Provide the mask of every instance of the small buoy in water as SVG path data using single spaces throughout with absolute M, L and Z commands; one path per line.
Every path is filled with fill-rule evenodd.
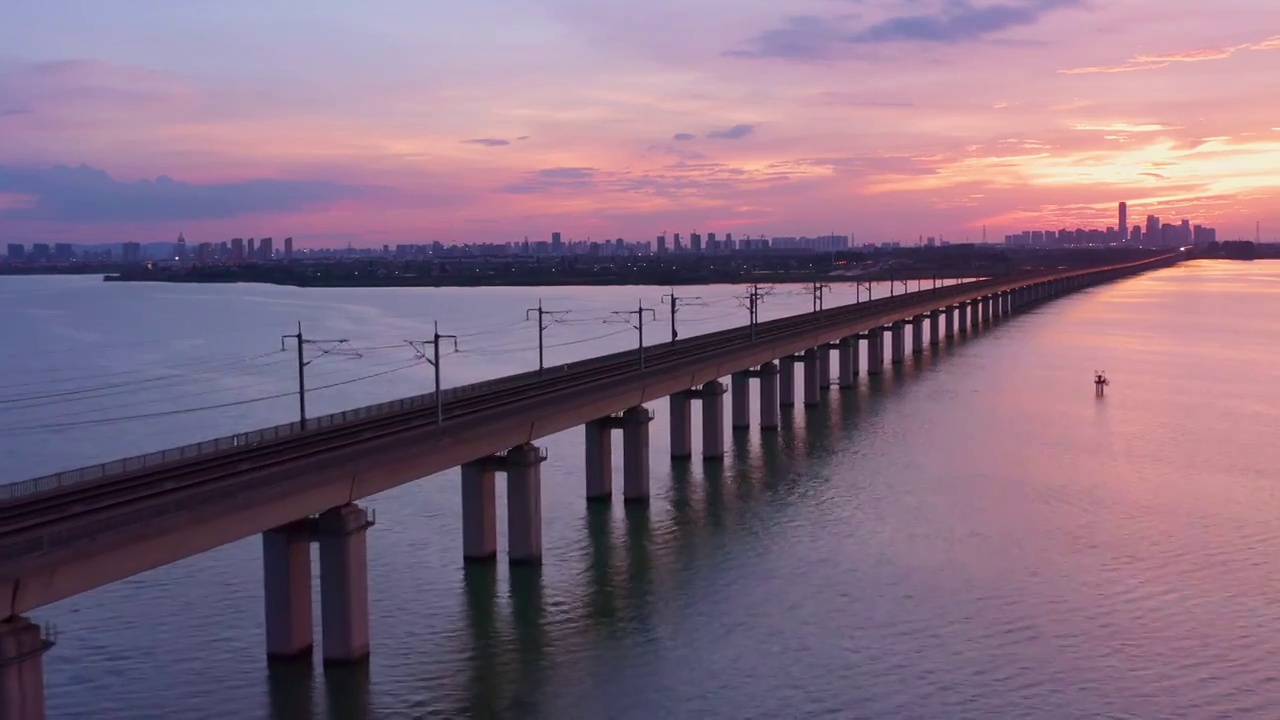
M 1109 381 L 1106 377 L 1104 371 L 1095 371 L 1095 381 L 1094 379 L 1096 394 L 1098 396 L 1103 396 L 1105 392 L 1105 388 L 1109 385 Z

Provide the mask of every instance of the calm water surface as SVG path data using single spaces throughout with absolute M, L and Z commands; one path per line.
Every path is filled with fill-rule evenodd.
M 51 719 L 520 717 L 525 718 L 891 718 L 1280 717 L 1280 586 L 1276 572 L 1280 535 L 1275 429 L 1280 422 L 1280 263 L 1199 262 L 1130 279 L 1060 300 L 946 346 L 853 391 L 832 390 L 822 407 L 787 411 L 778 434 L 732 433 L 724 466 L 668 461 L 666 407 L 654 406 L 652 503 L 646 508 L 586 508 L 579 432 L 545 439 L 550 459 L 543 467 L 545 565 L 539 570 L 463 570 L 457 472 L 444 473 L 370 499 L 379 520 L 369 537 L 373 654 L 367 669 L 270 668 L 263 657 L 260 541 L 251 538 L 32 613 L 59 626 L 61 640 L 45 661 Z M 461 353 L 445 358 L 446 385 L 483 379 L 536 365 L 536 334 L 522 319 L 539 294 L 529 289 L 329 290 L 242 286 L 107 285 L 87 278 L 0 278 L 0 480 L 6 481 L 292 419 L 297 399 L 289 397 L 186 414 L 157 414 L 289 392 L 295 367 L 278 340 L 299 318 L 312 338 L 351 340 L 308 366 L 308 383 L 316 388 L 393 370 L 379 377 L 317 391 L 307 402 L 318 413 L 431 389 L 431 376 L 402 341 L 426 337 L 433 319 L 460 336 Z M 546 307 L 575 311 L 547 334 L 549 363 L 634 346 L 635 331 L 603 319 L 642 300 L 664 313 L 658 288 L 547 290 Z M 724 287 L 682 290 L 709 303 L 680 311 L 687 335 L 739 324 L 746 314 Z M 803 311 L 810 298 L 780 291 L 767 302 L 767 318 Z M 1090 374 L 1101 368 L 1113 379 L 1106 399 L 1095 399 Z M 836 288 L 828 304 L 852 302 L 854 289 Z M 665 314 L 645 337 L 667 340 Z

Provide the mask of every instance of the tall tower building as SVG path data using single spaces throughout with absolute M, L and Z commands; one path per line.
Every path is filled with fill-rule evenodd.
M 1151 247 L 1159 247 L 1161 242 L 1162 234 L 1160 218 L 1154 215 L 1148 215 L 1146 219 L 1146 228 L 1144 236 L 1144 245 Z
M 1128 226 L 1127 215 L 1127 202 L 1120 202 L 1118 210 L 1119 215 L 1117 227 L 1121 230 L 1121 240 L 1124 241 Z

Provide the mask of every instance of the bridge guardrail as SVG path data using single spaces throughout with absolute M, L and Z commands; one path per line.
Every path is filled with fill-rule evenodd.
M 19 482 L 0 485 L 0 501 L 117 475 L 121 475 L 168 463 L 283 439 L 304 431 L 300 420 L 257 430 L 249 431 L 71 470 L 63 471 Z M 331 413 L 306 420 L 306 430 L 325 428 L 378 416 L 416 409 L 430 409 L 435 407 L 435 393 L 426 393 Z M 449 401 L 505 385 L 564 372 L 559 368 L 542 371 L 532 371 L 446 388 L 441 393 L 441 401 Z M 590 358 L 582 362 L 594 362 L 618 354 Z
M 332 413 L 307 420 L 305 430 L 299 421 L 231 435 L 90 466 L 56 473 L 19 482 L 0 485 L 0 501 L 117 475 L 121 475 L 171 462 L 282 440 L 302 432 L 330 427 L 382 415 L 403 412 L 410 410 L 435 408 L 435 393 L 426 393 Z M 490 389 L 565 372 L 567 366 L 539 371 L 535 370 L 444 389 L 440 393 L 443 402 L 481 393 Z M 577 361 L 571 365 L 580 367 L 583 363 L 605 362 L 635 351 L 627 350 Z M 1094 268 L 1056 274 L 1052 277 L 1066 277 L 1094 272 L 1102 268 Z M 949 287 L 953 288 L 988 281 L 980 279 Z M 1159 260 L 1154 259 L 1129 264 L 1140 265 Z M 829 307 L 826 312 L 838 309 Z

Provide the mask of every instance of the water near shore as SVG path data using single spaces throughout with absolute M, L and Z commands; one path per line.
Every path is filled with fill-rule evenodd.
M 61 640 L 45 661 L 51 719 L 519 717 L 524 718 L 699 718 L 1274 717 L 1280 714 L 1280 682 L 1271 666 L 1280 650 L 1280 528 L 1274 432 L 1280 416 L 1280 263 L 1195 262 L 1070 296 L 953 343 L 853 391 L 833 390 L 821 408 L 787 412 L 777 435 L 733 434 L 723 467 L 668 461 L 666 407 L 655 406 L 652 501 L 647 509 L 585 507 L 578 431 L 548 438 L 543 477 L 546 563 L 541 570 L 462 570 L 456 472 L 425 479 L 369 500 L 379 520 L 369 537 L 373 654 L 367 670 L 268 669 L 263 656 L 260 543 L 252 538 L 32 613 L 59 626 Z M 464 351 L 445 359 L 446 385 L 536 366 L 536 333 L 523 319 L 539 292 L 520 288 L 306 290 L 286 287 L 105 284 L 94 277 L 1 278 L 0 479 L 5 481 L 293 419 L 294 356 L 279 345 L 298 319 L 312 339 L 350 339 L 309 366 L 315 414 L 431 389 L 431 374 L 402 342 L 427 337 L 436 318 Z M 546 308 L 575 311 L 547 332 L 548 364 L 635 346 L 635 329 L 603 320 L 642 301 L 660 312 L 645 338 L 668 339 L 662 288 L 560 288 L 542 293 Z M 728 287 L 677 289 L 709 303 L 681 309 L 682 335 L 736 325 L 747 317 Z M 766 319 L 805 310 L 808 296 L 779 293 L 766 302 Z M 277 394 L 273 400 L 185 414 L 160 414 Z M 1093 397 L 1092 371 L 1102 369 L 1113 379 L 1105 400 Z M 836 288 L 827 304 L 853 301 L 853 289 Z M 310 357 L 336 346 L 317 342 Z

